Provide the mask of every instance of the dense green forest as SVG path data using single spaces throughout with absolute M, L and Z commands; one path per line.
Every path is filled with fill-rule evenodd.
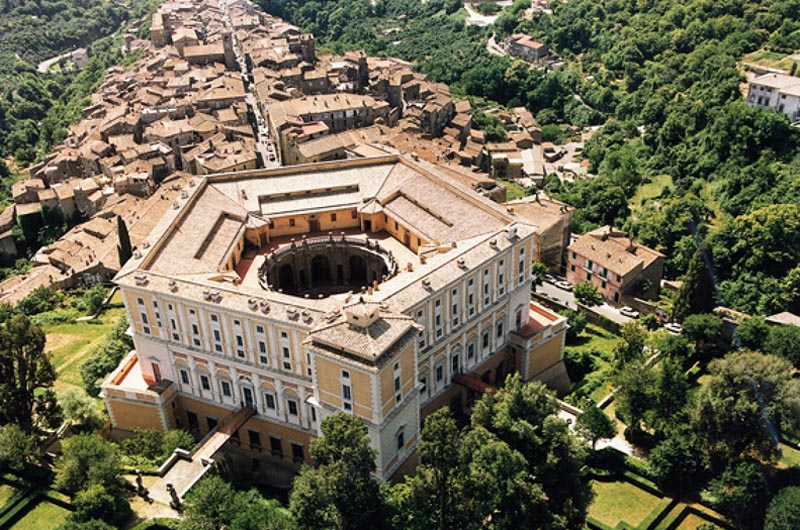
M 47 153 L 52 146 L 65 138 L 67 126 L 81 118 L 81 110 L 87 98 L 101 82 L 108 67 L 123 60 L 120 48 L 122 41 L 121 36 L 110 37 L 126 20 L 143 16 L 154 5 L 154 1 L 136 1 L 130 8 L 99 0 L 82 0 L 73 2 L 27 1 L 0 0 L 0 158 L 13 157 L 18 164 L 25 165 Z M 88 46 L 91 59 L 83 71 L 57 66 L 42 74 L 36 70 L 36 61 L 72 50 L 78 46 Z M 0 177 L 3 184 L 0 199 L 7 199 L 8 169 L 0 159 Z
M 73 49 L 89 44 L 100 37 L 113 33 L 127 17 L 127 11 L 123 5 L 104 0 L 38 0 L 0 0 L 0 54 L 13 54 L 26 61 L 37 62 Z
M 508 106 L 525 105 L 535 112 L 540 124 L 567 123 L 583 126 L 605 124 L 584 151 L 598 177 L 565 186 L 553 177 L 547 181 L 550 193 L 576 206 L 574 229 L 580 232 L 609 222 L 627 229 L 641 241 L 668 254 L 668 277 L 681 278 L 701 240 L 708 239 L 717 303 L 752 312 L 800 310 L 800 241 L 795 227 L 800 201 L 800 159 L 796 132 L 785 117 L 745 106 L 742 91 L 744 74 L 737 64 L 744 54 L 763 48 L 787 54 L 800 48 L 800 0 L 766 0 L 762 2 L 694 0 L 574 0 L 554 3 L 552 16 L 537 11 L 530 20 L 523 16 L 528 0 L 519 0 L 501 14 L 493 28 L 464 27 L 459 2 L 436 0 L 424 4 L 411 0 L 380 0 L 373 6 L 366 0 L 327 2 L 292 0 L 260 0 L 263 8 L 315 33 L 323 45 L 335 51 L 364 47 L 370 54 L 395 55 L 415 62 L 420 70 L 452 85 L 454 93 L 483 98 Z M 486 53 L 485 42 L 492 31 L 500 38 L 514 31 L 523 31 L 549 44 L 567 66 L 547 73 Z M 662 174 L 672 181 L 657 198 L 631 210 L 631 201 L 641 185 Z

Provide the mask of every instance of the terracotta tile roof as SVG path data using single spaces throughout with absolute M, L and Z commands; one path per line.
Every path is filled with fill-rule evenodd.
M 591 260 L 600 267 L 604 267 L 612 272 L 623 276 L 639 268 L 646 268 L 657 259 L 665 256 L 654 250 L 639 244 L 627 237 L 620 231 L 616 230 L 609 226 L 604 226 L 582 236 L 568 247 L 569 254 L 573 252 L 587 259 Z

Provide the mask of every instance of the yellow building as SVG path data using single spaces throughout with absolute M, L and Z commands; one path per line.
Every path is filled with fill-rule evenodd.
M 256 411 L 234 434 L 233 452 L 248 460 L 249 471 L 269 469 L 269 479 L 288 483 L 297 464 L 309 460 L 308 445 L 324 417 L 344 410 L 363 418 L 377 453 L 377 476 L 385 480 L 413 469 L 421 417 L 444 404 L 460 409 L 512 371 L 559 386 L 568 384 L 562 358 L 566 319 L 530 302 L 530 269 L 538 228 L 513 212 L 460 185 L 431 165 L 399 154 L 388 156 L 195 177 L 118 276 L 136 349 L 102 385 L 114 429 L 125 431 L 135 427 L 188 428 L 200 438 L 244 407 Z

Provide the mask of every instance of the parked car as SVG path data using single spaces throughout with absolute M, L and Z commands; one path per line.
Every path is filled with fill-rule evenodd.
M 554 283 L 555 286 L 560 289 L 567 291 L 572 291 L 574 286 L 570 283 L 562 280 L 563 281 L 558 281 Z
M 679 335 L 683 333 L 683 329 L 681 325 L 677 323 L 672 322 L 670 323 L 665 324 L 664 328 L 670 333 L 675 335 Z
M 639 318 L 640 314 L 640 313 L 631 307 L 627 306 L 623 306 L 623 307 L 619 309 L 620 314 L 627 317 L 632 318 Z
M 555 284 L 558 281 L 556 277 L 550 274 L 546 274 L 544 277 L 544 282 L 551 284 Z

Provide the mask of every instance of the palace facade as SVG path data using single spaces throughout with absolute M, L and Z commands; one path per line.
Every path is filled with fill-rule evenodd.
M 530 301 L 531 271 L 537 228 L 530 220 L 460 185 L 434 166 L 402 154 L 281 168 L 192 177 L 166 214 L 115 279 L 122 291 L 135 349 L 103 383 L 103 394 L 114 428 L 123 432 L 137 428 L 186 428 L 201 438 L 238 413 L 243 420 L 232 435 L 230 464 L 243 472 L 263 473 L 268 480 L 287 483 L 301 462 L 310 462 L 309 445 L 323 418 L 343 410 L 364 419 L 377 454 L 377 476 L 384 480 L 401 475 L 416 465 L 416 444 L 424 415 L 444 405 L 461 412 L 483 391 L 501 383 L 510 371 L 564 390 L 569 381 L 562 361 L 566 319 Z

